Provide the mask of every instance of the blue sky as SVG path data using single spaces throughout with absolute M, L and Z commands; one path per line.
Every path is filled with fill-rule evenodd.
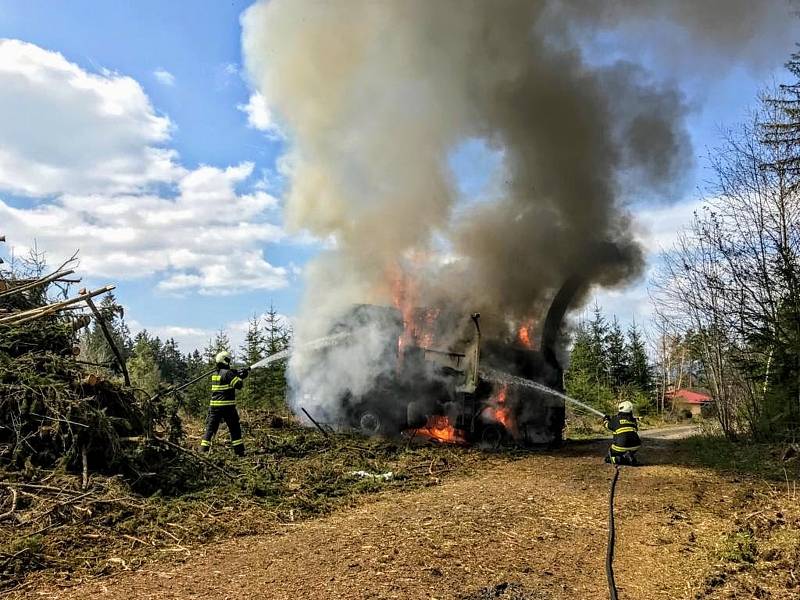
M 23 253 L 35 237 L 57 263 L 72 247 L 81 246 L 84 279 L 90 285 L 114 282 L 133 328 L 146 327 L 163 336 L 175 335 L 186 350 L 205 341 L 214 329 L 228 328 L 236 339 L 247 316 L 262 312 L 271 301 L 282 314 L 294 315 L 302 290 L 301 268 L 321 247 L 307 236 L 287 234 L 282 228 L 281 206 L 284 184 L 277 162 L 288 143 L 265 122 L 270 115 L 245 110 L 254 93 L 243 74 L 239 17 L 250 1 L 162 2 L 16 1 L 0 0 L 0 38 L 19 41 L 0 52 L 0 69 L 17 78 L 24 64 L 36 63 L 41 82 L 20 84 L 16 104 L 0 105 L 0 146 L 19 150 L 18 155 L 0 158 L 0 230 L 11 242 L 0 253 L 8 261 L 9 245 Z M 742 118 L 762 83 L 781 73 L 781 65 L 791 48 L 775 47 L 755 66 L 733 61 L 713 77 L 685 77 L 679 84 L 692 108 L 688 124 L 698 162 L 671 203 L 637 202 L 643 236 L 651 252 L 666 243 L 697 204 L 697 188 L 709 177 L 703 166 L 706 149 L 719 143 L 719 128 Z M 463 194 L 477 196 L 488 183 L 497 161 L 480 143 L 470 143 L 454 152 L 451 163 Z M 630 289 L 599 294 L 599 302 L 626 321 L 647 319 L 646 290 L 641 282 Z M 591 50 L 607 60 L 638 55 L 634 42 L 613 38 L 596 40 Z M 31 109 L 41 100 L 48 118 L 55 113 L 98 130 L 85 141 L 81 132 L 56 124 L 44 132 L 44 121 Z M 77 176 L 82 152 L 109 159 L 109 172 Z M 658 77 L 675 78 L 677 72 L 654 55 L 640 58 Z M 253 230 L 244 231 L 226 215 L 233 207 L 251 217 Z M 151 198 L 141 214 L 131 216 L 130 198 L 141 193 Z M 195 237 L 185 219 L 202 220 L 209 230 Z M 54 173 L 52 166 L 62 159 L 66 170 L 73 164 L 74 172 Z M 139 170 L 150 183 L 146 190 L 136 183 Z M 114 103 L 112 123 L 101 103 Z M 36 158 L 51 151 L 59 150 L 58 158 Z M 234 241 L 221 243 L 215 232 Z M 28 128 L 37 135 L 26 136 L 19 132 Z

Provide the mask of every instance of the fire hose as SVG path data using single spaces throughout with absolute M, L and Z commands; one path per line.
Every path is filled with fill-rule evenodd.
M 350 337 L 350 334 L 336 334 L 308 342 L 298 347 L 305 349 L 319 349 L 334 345 L 339 343 Z M 196 382 L 206 378 L 215 373 L 217 369 L 215 367 L 182 384 L 170 387 L 154 395 L 150 400 L 151 402 L 163 396 L 172 394 L 182 390 Z M 284 360 L 290 357 L 294 348 L 287 348 L 254 363 L 246 368 L 251 369 L 262 368 L 279 361 Z
M 619 465 L 615 465 L 615 472 L 611 484 L 609 495 L 609 516 L 608 539 L 605 568 L 609 591 L 609 596 L 610 600 L 618 600 L 618 596 L 616 586 L 613 567 L 615 540 L 614 500 L 616 486 L 620 473 L 620 469 Z

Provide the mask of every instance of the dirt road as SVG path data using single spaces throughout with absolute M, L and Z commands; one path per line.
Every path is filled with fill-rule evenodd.
M 654 429 L 644 430 L 639 433 L 642 438 L 653 440 L 676 440 L 683 439 L 700 433 L 700 427 L 695 425 L 680 425 L 682 426 L 668 427 Z
M 235 599 L 441 599 L 460 598 L 599 599 L 607 597 L 604 570 L 608 486 L 613 470 L 601 460 L 604 445 L 590 441 L 550 453 L 533 453 L 517 459 L 498 456 L 480 473 L 410 493 L 387 494 L 380 500 L 317 520 L 286 526 L 278 532 L 230 540 L 218 545 L 194 548 L 184 564 L 166 563 L 69 588 L 26 589 L 25 598 L 183 599 L 188 598 Z M 656 448 L 649 457 L 651 465 L 643 468 L 623 468 L 618 489 L 617 579 L 621 598 L 663 599 L 694 598 L 704 590 L 721 536 L 730 529 L 730 515 L 739 484 L 706 470 L 670 464 L 670 453 Z M 479 595 L 479 590 L 510 583 L 509 594 Z

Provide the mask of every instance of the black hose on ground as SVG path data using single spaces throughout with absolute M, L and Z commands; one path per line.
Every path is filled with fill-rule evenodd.
M 611 484 L 609 496 L 609 512 L 608 541 L 605 567 L 609 591 L 610 600 L 618 600 L 616 585 L 614 576 L 613 565 L 615 538 L 614 503 L 615 490 L 620 471 L 619 465 L 615 465 L 615 472 Z

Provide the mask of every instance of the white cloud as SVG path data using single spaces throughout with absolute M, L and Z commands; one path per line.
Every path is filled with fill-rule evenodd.
M 279 129 L 275 123 L 265 97 L 259 92 L 254 92 L 251 95 L 247 104 L 241 104 L 237 105 L 237 109 L 247 114 L 248 126 L 261 131 L 267 132 L 276 136 L 280 135 Z
M 69 255 L 77 248 L 81 249 L 82 270 L 96 276 L 124 279 L 155 275 L 160 278 L 159 289 L 171 292 L 198 291 L 205 294 L 228 294 L 259 289 L 276 289 L 287 285 L 288 273 L 285 268 L 272 266 L 264 257 L 260 246 L 285 239 L 283 229 L 265 220 L 278 201 L 260 190 L 247 195 L 236 193 L 235 186 L 250 175 L 253 164 L 247 163 L 226 170 L 205 166 L 186 173 L 178 182 L 178 194 L 172 198 L 155 195 L 64 195 L 56 200 L 30 208 L 15 208 L 0 200 L 0 219 L 7 231 L 14 231 L 14 243 L 24 247 L 24 242 L 35 239 L 54 256 Z
M 164 85 L 171 86 L 175 85 L 175 78 L 173 74 L 166 70 L 162 68 L 158 68 L 152 73 L 158 81 Z
M 188 171 L 177 163 L 174 151 L 152 145 L 169 141 L 170 119 L 157 115 L 137 81 L 112 73 L 92 74 L 65 60 L 63 56 L 14 39 L 0 41 L 0 224 L 20 253 L 34 240 L 55 259 L 80 251 L 82 272 L 114 280 L 155 276 L 160 290 L 176 293 L 230 294 L 242 291 L 280 288 L 288 284 L 288 270 L 269 263 L 263 253 L 263 245 L 286 239 L 282 228 L 273 222 L 277 199 L 249 183 L 255 166 L 248 162 L 226 168 L 202 166 Z M 39 200 L 29 206 L 14 206 L 3 201 L 2 190 L 33 196 Z
M 43 196 L 65 193 L 122 193 L 139 191 L 157 183 L 171 183 L 183 174 L 183 169 L 177 164 L 175 151 L 160 146 L 168 140 L 172 125 L 168 117 L 157 115 L 139 83 L 131 78 L 107 71 L 96 74 L 85 71 L 59 54 L 22 41 L 5 39 L 0 42 L 0 188 L 22 195 Z
M 647 252 L 656 254 L 671 248 L 676 241 L 679 233 L 691 224 L 695 212 L 700 210 L 705 201 L 700 198 L 694 198 L 679 203 L 646 207 L 636 210 L 634 227 L 638 238 L 645 248 Z

